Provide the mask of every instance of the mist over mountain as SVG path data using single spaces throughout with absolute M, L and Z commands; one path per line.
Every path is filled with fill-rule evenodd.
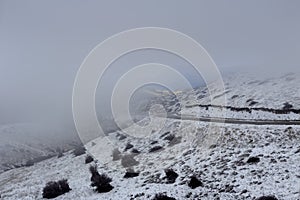
M 300 199 L 300 153 L 299 139 L 300 133 L 300 64 L 299 60 L 300 44 L 300 2 L 296 0 L 282 1 L 272 0 L 258 1 L 171 1 L 128 1 L 114 0 L 110 1 L 50 0 L 0 0 L 0 199 L 42 199 L 50 197 L 61 199 L 186 199 L 212 199 L 291 200 Z M 151 30 L 147 34 L 130 36 L 124 33 L 136 33 L 142 30 Z M 81 80 L 79 74 L 96 70 Z M 140 41 L 141 48 L 126 48 L 138 46 Z M 169 46 L 160 48 L 160 43 Z M 76 94 L 77 86 L 82 89 Z M 106 67 L 102 74 L 98 73 Z M 117 51 L 119 57 L 114 57 Z

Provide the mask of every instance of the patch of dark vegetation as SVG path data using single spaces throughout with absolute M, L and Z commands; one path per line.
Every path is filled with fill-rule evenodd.
M 172 141 L 175 137 L 175 135 L 174 134 L 171 134 L 167 135 L 167 136 L 163 138 L 163 140 Z
M 232 185 L 225 185 L 223 189 L 222 187 L 219 191 L 221 193 L 225 192 L 228 193 L 235 193 L 234 188 L 234 186 Z
M 281 109 L 285 110 L 288 110 L 293 108 L 293 105 L 287 102 L 283 104 L 283 108 Z
M 127 143 L 125 148 L 124 151 L 126 151 L 134 147 L 132 144 L 128 143 Z
M 150 145 L 153 145 L 158 143 L 158 141 L 154 141 L 150 142 Z
M 124 176 L 124 178 L 131 178 L 139 176 L 139 172 L 129 171 L 127 171 Z
M 137 198 L 140 199 L 140 197 L 145 196 L 145 193 L 138 193 L 135 195 L 131 194 L 130 196 L 131 196 L 130 200 L 133 200 Z
M 106 175 L 107 174 L 102 174 L 100 175 L 97 169 L 97 166 L 95 165 L 91 165 L 90 167 L 90 171 L 92 175 L 91 180 L 92 183 L 91 184 L 92 187 L 95 187 L 95 191 L 97 191 L 99 193 L 105 193 L 110 192 L 114 187 L 109 183 L 113 180 Z
M 124 135 L 120 133 L 117 133 L 116 137 L 117 137 L 120 141 L 125 139 L 128 138 Z
M 156 152 L 163 149 L 163 147 L 159 146 L 156 146 L 152 147 L 149 151 L 149 153 Z
M 185 196 L 188 200 L 192 195 L 192 192 L 190 192 L 186 194 Z
M 131 167 L 139 164 L 139 162 L 134 159 L 135 154 L 134 156 L 134 154 L 130 154 L 128 155 L 124 155 L 121 160 L 121 163 L 123 167 L 128 168 L 126 167 Z
M 203 183 L 195 176 L 192 176 L 189 182 L 188 181 L 188 186 L 192 189 L 194 189 L 198 187 L 203 187 Z
M 57 158 L 60 158 L 64 156 L 65 155 L 61 152 L 60 151 L 57 155 Z
M 201 94 L 197 96 L 198 101 L 199 100 L 204 98 L 206 96 L 203 94 Z
M 145 193 L 139 193 L 134 196 L 136 198 L 141 197 L 145 195 Z
M 140 151 L 134 148 L 131 150 L 131 153 L 135 154 L 139 154 L 140 152 Z
M 210 107 L 215 108 L 220 108 L 224 109 L 224 108 L 232 111 L 241 112 L 245 112 L 252 113 L 252 111 L 259 111 L 268 112 L 276 114 L 287 114 L 291 113 L 300 114 L 300 109 L 294 109 L 290 108 L 282 109 L 277 109 L 261 107 L 250 108 L 246 107 L 236 107 L 228 106 L 210 105 L 212 104 L 204 105 L 200 104 L 197 104 L 193 105 L 187 105 L 186 108 L 199 107 L 205 108 L 207 111 Z
M 94 161 L 94 159 L 91 155 L 87 155 L 85 159 L 85 164 L 88 164 Z
M 171 146 L 181 143 L 181 141 L 182 137 L 180 135 L 179 137 L 175 137 L 169 142 L 169 146 Z
M 251 101 L 249 104 L 249 106 L 254 106 L 255 105 L 259 103 L 256 101 Z
M 255 164 L 259 162 L 260 162 L 260 158 L 258 157 L 250 157 L 247 161 L 248 164 Z
M 234 98 L 240 97 L 238 95 L 234 95 L 230 98 L 232 99 L 236 99 Z
M 151 175 L 151 173 L 149 172 L 143 172 L 142 176 L 143 175 L 144 176 L 148 176 L 144 182 L 144 184 L 151 184 L 153 183 L 158 184 L 163 183 L 160 177 L 161 177 L 161 174 L 160 173 L 156 173 Z
M 114 149 L 112 153 L 113 161 L 116 161 L 121 159 L 121 153 L 117 148 L 115 149 Z
M 28 160 L 25 164 L 24 166 L 27 167 L 33 166 L 34 165 L 34 161 L 32 160 Z
M 68 181 L 65 179 L 55 182 L 54 181 L 50 182 L 47 183 L 43 190 L 43 195 L 42 193 L 43 198 L 45 198 L 50 199 L 55 198 L 70 191 L 71 190 L 69 186 Z
M 166 177 L 165 177 L 167 181 L 167 184 L 171 184 L 175 183 L 176 180 L 179 175 L 172 169 L 166 169 L 165 171 Z
M 263 196 L 256 199 L 257 200 L 279 200 L 274 196 Z
M 168 132 L 166 132 L 159 137 L 162 138 L 163 138 L 169 134 L 170 134 L 169 130 Z
M 153 199 L 154 200 L 177 200 L 175 198 L 167 196 L 166 194 L 160 193 L 158 195 L 157 193 Z
M 76 157 L 82 155 L 86 153 L 86 150 L 84 146 L 82 145 L 78 145 L 78 147 L 77 145 L 73 151 L 73 153 Z
M 284 130 L 285 133 L 290 132 L 294 131 L 293 130 L 293 128 L 291 127 L 289 127 Z

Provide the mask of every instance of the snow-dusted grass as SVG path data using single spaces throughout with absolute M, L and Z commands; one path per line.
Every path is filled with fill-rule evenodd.
M 296 127 L 291 128 L 274 126 L 264 126 L 228 125 L 221 127 L 219 136 L 215 141 L 205 142 L 207 137 L 204 123 L 194 122 L 186 122 L 180 125 L 178 120 L 168 120 L 164 129 L 153 133 L 148 139 L 134 138 L 127 135 L 126 139 L 120 141 L 115 137 L 115 141 L 123 155 L 128 154 L 122 150 L 129 142 L 142 153 L 135 157 L 140 164 L 132 167 L 135 171 L 141 172 L 139 176 L 127 179 L 122 178 L 127 170 L 121 165 L 121 160 L 115 161 L 110 161 L 104 164 L 98 159 L 98 167 L 99 173 L 105 173 L 113 179 L 111 183 L 114 188 L 111 192 L 100 194 L 94 191 L 90 186 L 90 180 L 89 165 L 85 165 L 85 155 L 75 157 L 70 153 L 60 158 L 52 158 L 30 167 L 16 169 L 0 174 L 0 190 L 3 199 L 41 199 L 43 188 L 47 182 L 67 178 L 72 191 L 57 198 L 62 199 L 128 199 L 141 193 L 145 194 L 134 199 L 152 199 L 155 193 L 165 192 L 169 196 L 178 199 L 213 199 L 218 198 L 227 200 L 234 199 L 251 199 L 264 195 L 276 195 L 278 199 L 294 200 L 299 198 L 300 193 L 300 154 L 295 152 L 300 149 L 300 129 Z M 178 136 L 182 136 L 181 143 L 171 146 L 159 139 L 167 130 Z M 174 184 L 168 184 L 164 182 L 165 168 L 172 168 L 179 176 Z M 203 187 L 192 189 L 188 187 L 188 182 L 194 174 L 203 182 Z M 150 140 L 158 140 L 158 144 L 164 147 L 164 150 L 154 153 L 148 153 L 149 144 Z M 247 159 L 252 156 L 258 156 L 261 160 L 256 164 L 246 164 Z M 110 140 L 114 138 L 112 133 Z

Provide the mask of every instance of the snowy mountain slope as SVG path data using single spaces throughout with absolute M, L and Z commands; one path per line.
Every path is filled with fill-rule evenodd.
M 121 159 L 116 161 L 110 161 L 105 164 L 98 160 L 99 171 L 106 173 L 113 179 L 112 184 L 114 188 L 111 192 L 102 194 L 95 193 L 90 186 L 88 166 L 84 164 L 84 156 L 75 157 L 69 154 L 61 158 L 52 158 L 27 168 L 21 168 L 5 172 L 0 175 L 0 191 L 3 199 L 42 199 L 42 189 L 46 182 L 63 178 L 68 178 L 72 191 L 57 199 L 129 199 L 139 193 L 144 193 L 144 196 L 134 199 L 151 199 L 155 193 L 164 192 L 178 199 L 251 199 L 264 195 L 275 195 L 280 199 L 294 200 L 300 198 L 300 176 L 299 172 L 300 156 L 300 130 L 298 126 L 293 128 L 277 126 L 266 127 L 227 125 L 221 128 L 221 134 L 214 140 L 209 139 L 210 135 L 206 135 L 205 129 L 206 125 L 198 122 L 184 122 L 169 120 L 164 130 L 153 133 L 142 143 L 140 138 L 133 138 L 128 135 L 125 139 L 119 140 L 119 132 L 109 138 L 118 142 Z M 131 154 L 130 150 L 124 151 L 127 143 L 132 144 L 134 148 L 142 152 L 134 157 L 138 164 L 133 164 L 130 168 L 140 172 L 140 176 L 130 179 L 123 179 L 124 175 L 128 166 L 123 163 L 130 158 L 125 156 Z M 166 184 L 163 179 L 164 175 L 163 169 L 171 168 L 180 175 L 174 184 Z M 192 175 L 196 175 L 204 185 L 192 190 L 187 183 Z M 182 137 L 179 142 L 169 145 L 163 138 L 170 134 L 174 134 L 178 137 Z M 258 163 L 246 163 L 251 156 L 260 158 Z M 156 152 L 149 153 L 150 149 L 158 145 L 164 148 Z M 153 140 L 158 140 L 154 145 Z
M 300 78 L 299 74 L 291 74 L 269 78 L 265 78 L 254 76 L 250 74 L 233 74 L 229 76 L 224 77 L 223 81 L 225 85 L 225 94 L 220 93 L 213 96 L 213 98 L 220 98 L 220 96 L 225 95 L 227 100 L 227 105 L 237 107 L 260 107 L 275 108 L 279 109 L 282 108 L 285 102 L 290 102 L 294 108 L 299 109 L 300 105 L 299 101 L 300 99 L 300 88 L 299 86 L 300 82 Z M 192 97 L 187 94 L 184 96 L 189 100 L 185 102 L 192 104 L 194 102 L 198 102 L 202 104 L 209 104 L 209 97 L 200 98 L 202 94 L 198 91 L 197 92 L 201 94 L 196 97 L 199 98 L 193 100 Z M 252 105 L 250 104 L 254 101 L 258 102 Z
M 207 88 L 198 88 L 192 91 L 181 91 L 176 94 L 177 101 L 174 100 L 174 95 L 165 95 L 165 91 L 164 93 L 157 92 L 163 96 L 166 108 L 172 112 L 174 112 L 202 117 L 216 117 L 215 114 L 220 115 L 226 118 L 271 120 L 300 120 L 300 86 L 300 78 L 299 74 L 287 74 L 283 76 L 275 77 L 266 79 L 257 77 L 247 74 L 235 74 L 223 78 L 225 89 L 225 91 L 218 91 L 212 83 L 212 96 L 209 95 Z M 226 102 L 226 107 L 219 107 L 219 105 L 211 105 L 211 98 L 215 99 L 219 99 L 225 96 Z M 161 98 L 159 95 L 157 102 Z
M 59 132 L 53 129 L 44 128 L 43 126 L 35 124 L 19 124 L 1 125 L 0 128 L 0 153 L 1 157 L 0 164 L 0 172 L 14 168 L 20 166 L 25 165 L 34 160 L 41 160 L 51 156 L 57 155 L 58 148 L 62 150 L 71 148 L 67 145 L 71 143 L 69 138 L 59 137 L 58 138 Z
M 74 157 L 70 152 L 60 158 L 51 158 L 31 166 L 11 170 L 0 174 L 0 193 L 2 199 L 42 199 L 42 190 L 47 182 L 67 178 L 72 190 L 56 199 L 110 199 L 115 200 L 122 199 L 153 199 L 155 194 L 164 193 L 177 199 L 210 199 L 233 200 L 238 199 L 253 200 L 264 195 L 273 195 L 282 200 L 300 200 L 300 126 L 272 125 L 251 125 L 210 123 L 191 120 L 185 120 L 157 117 L 153 117 L 152 121 L 155 126 L 146 126 L 142 128 L 131 126 L 121 131 L 117 131 L 104 138 L 98 138 L 88 143 L 86 147 L 96 160 L 99 172 L 107 174 L 112 180 L 113 190 L 107 193 L 96 193 L 90 185 L 89 165 L 84 164 L 85 155 Z M 229 91 L 226 96 L 240 95 L 227 102 L 229 106 L 238 107 L 261 107 L 281 109 L 284 103 L 289 102 L 295 109 L 299 108 L 297 95 L 298 77 L 294 75 L 290 75 L 251 84 L 251 78 L 241 76 L 231 80 L 225 85 Z M 164 95 L 160 101 L 173 113 L 179 112 L 178 102 L 183 104 L 182 112 L 198 116 L 209 113 L 209 109 L 199 112 L 185 106 L 193 104 L 209 104 L 205 93 L 198 98 L 200 93 L 206 89 L 201 89 L 193 91 L 185 91 L 177 95 L 180 101 L 175 100 L 173 96 Z M 280 114 L 262 112 L 256 115 L 247 114 L 233 111 L 228 114 L 228 118 L 279 119 L 284 120 L 297 118 L 289 114 L 279 117 Z M 166 176 L 165 169 L 173 169 L 179 176 L 171 184 Z M 126 171 L 140 172 L 137 177 L 129 178 L 124 178 Z M 192 189 L 191 184 L 192 177 L 196 177 L 201 183 L 198 187 Z M 271 88 L 275 82 L 281 90 L 266 93 L 265 89 Z M 251 106 L 246 103 L 249 98 L 261 103 Z M 138 123 L 145 126 L 149 123 L 148 119 L 144 119 Z

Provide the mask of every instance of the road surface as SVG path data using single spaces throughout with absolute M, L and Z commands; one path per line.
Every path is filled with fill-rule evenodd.
M 228 118 L 224 118 L 204 117 L 199 117 L 191 115 L 180 115 L 182 116 L 176 115 L 168 115 L 167 119 L 168 118 L 172 119 L 189 120 L 193 121 L 212 122 L 216 123 L 235 124 L 239 124 L 258 125 L 300 125 L 300 120 L 268 120 L 248 119 L 240 119 Z

